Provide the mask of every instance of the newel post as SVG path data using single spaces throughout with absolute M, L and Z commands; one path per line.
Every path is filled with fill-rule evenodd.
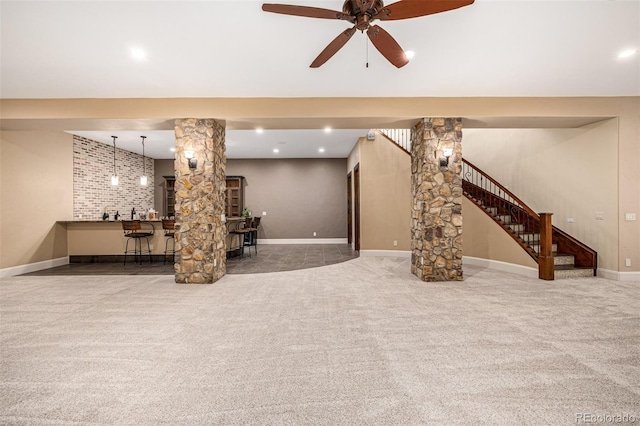
M 538 262 L 539 266 L 539 279 L 546 280 L 554 280 L 554 259 L 552 251 L 552 221 L 551 219 L 552 213 L 540 213 L 540 249 Z

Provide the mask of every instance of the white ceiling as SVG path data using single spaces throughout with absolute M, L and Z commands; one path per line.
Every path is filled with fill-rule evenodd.
M 309 69 L 309 64 L 327 44 L 349 25 L 345 22 L 262 13 L 260 1 L 246 0 L 220 1 L 100 1 L 90 0 L 0 1 L 0 98 L 153 98 L 178 97 L 385 97 L 640 96 L 640 62 L 637 54 L 626 59 L 616 57 L 622 49 L 640 49 L 640 0 L 477 0 L 473 5 L 449 12 L 413 19 L 379 23 L 406 49 L 417 53 L 407 66 L 396 70 L 369 44 L 367 69 L 367 36 L 356 33 L 349 43 L 320 69 Z M 259 147 L 246 145 L 249 152 L 268 147 L 277 141 L 311 141 L 311 153 L 326 135 L 319 129 L 316 136 L 263 133 Z M 288 0 L 281 2 L 340 10 L 343 0 L 321 1 Z M 130 48 L 143 48 L 148 57 L 140 62 L 131 57 Z M 93 137 L 110 141 L 111 130 Z M 232 149 L 235 135 L 229 130 L 228 148 Z M 118 134 L 124 143 L 126 128 Z M 152 133 L 147 131 L 148 143 L 152 145 Z
M 227 130 L 225 135 L 226 141 L 226 156 L 231 159 L 266 158 L 346 158 L 359 138 L 367 134 L 368 129 L 335 129 L 330 132 L 316 129 L 299 129 L 297 130 L 269 130 L 259 133 L 253 130 Z M 173 131 L 155 130 L 157 131 L 120 131 L 116 132 L 98 131 L 69 131 L 69 133 L 111 145 L 113 141 L 111 134 L 117 135 L 116 146 L 135 153 L 142 154 L 142 142 L 141 135 L 147 136 L 145 143 L 145 156 L 157 159 L 174 159 L 174 153 L 169 149 L 175 146 L 175 137 Z M 319 152 L 319 148 L 324 148 L 324 152 Z M 279 153 L 274 153 L 273 149 L 278 149 Z

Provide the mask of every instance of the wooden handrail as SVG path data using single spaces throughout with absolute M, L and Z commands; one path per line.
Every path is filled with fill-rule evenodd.
M 519 204 L 519 206 L 529 214 L 534 217 L 539 219 L 540 217 L 537 213 L 530 208 L 521 200 L 515 195 L 501 184 L 481 169 L 472 163 L 465 159 L 462 161 L 474 169 L 478 171 L 481 175 L 498 187 L 508 195 L 515 201 Z

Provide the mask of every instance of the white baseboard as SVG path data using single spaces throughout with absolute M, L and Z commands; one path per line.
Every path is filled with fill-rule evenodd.
M 597 270 L 597 276 L 607 279 L 626 282 L 636 282 L 634 281 L 640 282 L 640 272 L 622 272 L 605 269 L 599 268 Z
M 463 265 L 468 265 L 475 266 L 507 272 L 525 276 L 531 278 L 538 278 L 538 269 L 510 263 L 493 260 L 473 257 L 463 256 Z
M 411 251 L 391 250 L 360 250 L 360 256 L 369 257 L 374 257 L 378 256 L 387 257 L 393 257 L 410 258 L 411 256 Z
M 312 238 L 310 239 L 258 239 L 258 244 L 270 245 L 271 244 L 348 244 L 347 238 Z
M 42 270 L 55 267 L 69 264 L 69 256 L 60 258 L 54 259 L 28 264 L 12 267 L 8 268 L 0 269 L 0 278 L 4 278 L 23 274 Z

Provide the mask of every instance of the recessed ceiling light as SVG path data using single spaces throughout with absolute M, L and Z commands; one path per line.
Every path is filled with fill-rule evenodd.
M 256 128 L 256 132 L 259 134 L 261 134 L 265 131 L 261 128 Z
M 175 152 L 176 149 L 173 147 L 171 148 L 170 149 L 171 152 Z
M 324 129 L 325 133 L 331 133 L 332 129 L 329 127 L 327 127 Z
M 631 57 L 635 55 L 637 51 L 637 49 L 629 48 L 630 49 L 626 49 L 619 52 L 618 57 L 620 59 L 630 58 Z
M 325 151 L 325 149 L 323 148 L 319 148 L 318 151 L 320 153 L 324 153 Z
M 415 57 L 415 52 L 410 50 L 408 50 L 404 52 L 406 57 L 409 59 L 413 59 L 411 58 Z
M 274 150 L 273 148 L 273 153 L 279 153 L 279 149 L 275 148 Z
M 146 52 L 143 49 L 136 47 L 130 49 L 130 53 L 133 58 L 139 61 L 145 60 L 147 56 Z

